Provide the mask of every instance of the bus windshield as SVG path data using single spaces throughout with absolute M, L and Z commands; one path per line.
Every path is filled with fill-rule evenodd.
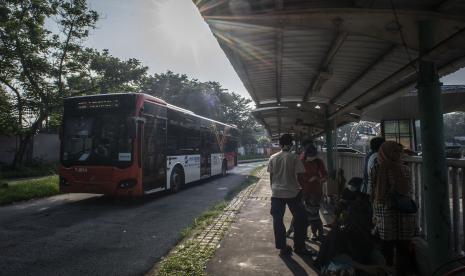
M 111 114 L 97 114 L 93 115 L 88 115 L 65 117 L 64 123 L 62 153 L 61 159 L 64 166 L 77 165 L 102 165 L 125 166 L 130 165 L 133 159 L 132 148 L 132 140 L 128 134 L 128 116 Z

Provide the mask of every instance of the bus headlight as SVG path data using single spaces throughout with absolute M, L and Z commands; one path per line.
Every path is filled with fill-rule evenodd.
M 137 181 L 134 179 L 129 179 L 121 181 L 118 185 L 119 188 L 126 189 L 131 188 L 135 186 L 136 186 Z
M 59 179 L 60 186 L 69 186 L 70 184 L 64 177 L 60 176 L 60 181 Z

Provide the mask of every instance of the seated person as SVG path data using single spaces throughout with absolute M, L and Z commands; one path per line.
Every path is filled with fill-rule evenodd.
M 338 214 L 336 226 L 328 234 L 320 249 L 315 265 L 321 269 L 323 273 L 329 268 L 333 269 L 335 263 L 342 264 L 340 269 L 347 269 L 347 267 L 352 267 L 356 275 L 363 272 L 368 273 L 375 271 L 385 271 L 381 275 L 386 271 L 384 259 L 381 253 L 376 246 L 375 239 L 371 234 L 371 205 L 368 196 L 359 191 L 362 182 L 362 178 L 354 178 L 349 181 L 348 186 L 342 193 L 338 206 Z
M 363 181 L 363 179 L 359 177 L 354 177 L 347 183 L 347 187 L 341 192 L 341 196 L 337 204 L 335 212 L 336 218 L 336 224 L 344 224 L 344 220 L 348 213 L 351 212 L 353 216 L 362 216 L 364 217 L 359 219 L 363 220 L 365 225 L 371 229 L 371 225 L 372 209 L 370 200 L 368 195 L 363 193 L 360 191 Z

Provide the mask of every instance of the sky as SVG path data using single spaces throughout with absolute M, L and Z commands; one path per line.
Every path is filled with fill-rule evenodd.
M 182 73 L 202 81 L 217 81 L 225 88 L 250 98 L 246 90 L 199 12 L 191 0 L 89 0 L 90 7 L 98 12 L 101 17 L 97 24 L 97 28 L 91 34 L 86 42 L 87 46 L 99 49 L 109 49 L 111 54 L 122 59 L 136 58 L 149 68 L 149 73 L 161 73 L 170 70 L 176 73 Z M 465 71 L 463 69 L 442 79 L 443 84 L 465 84 Z
M 109 49 L 111 54 L 122 59 L 136 58 L 149 68 L 149 73 L 161 73 L 170 70 L 176 73 L 182 73 L 191 78 L 195 78 L 201 81 L 217 81 L 225 88 L 249 98 L 250 97 L 236 73 L 196 7 L 191 0 L 89 0 L 89 6 L 100 14 L 100 18 L 97 23 L 97 27 L 86 41 L 87 46 L 99 49 Z

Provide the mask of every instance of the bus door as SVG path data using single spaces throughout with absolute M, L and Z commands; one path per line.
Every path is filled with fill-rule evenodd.
M 209 128 L 205 127 L 201 127 L 201 136 L 202 142 L 200 154 L 201 156 L 201 166 L 200 177 L 203 178 L 209 177 L 211 174 L 211 152 L 212 134 Z
M 166 183 L 166 126 L 167 122 L 166 113 L 166 107 L 147 102 L 145 102 L 142 115 L 145 119 L 142 143 L 142 180 L 144 191 L 148 191 L 159 188 L 165 187 Z

